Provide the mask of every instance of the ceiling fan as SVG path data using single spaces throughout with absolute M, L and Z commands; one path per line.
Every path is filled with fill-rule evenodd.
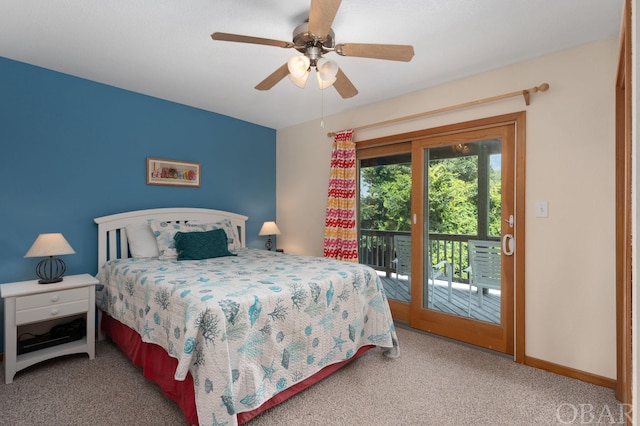
M 322 56 L 328 53 L 335 52 L 342 56 L 347 56 L 391 60 L 409 62 L 415 54 L 412 45 L 371 44 L 355 43 L 335 43 L 335 36 L 331 26 L 342 0 L 311 0 L 309 17 L 307 21 L 294 29 L 292 42 L 219 32 L 214 32 L 211 36 L 213 40 L 239 42 L 272 46 L 284 48 L 293 48 L 304 55 L 294 56 L 256 86 L 257 90 L 269 90 L 287 75 L 299 87 L 304 88 L 312 67 L 316 67 L 316 76 L 318 80 L 319 87 L 323 89 L 332 85 L 344 99 L 351 98 L 359 92 L 334 61 L 328 61 Z

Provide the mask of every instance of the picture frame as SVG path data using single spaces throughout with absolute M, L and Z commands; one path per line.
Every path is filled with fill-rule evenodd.
M 201 177 L 201 167 L 199 162 L 190 162 L 175 160 L 147 157 L 146 184 L 151 185 L 179 186 L 200 187 Z

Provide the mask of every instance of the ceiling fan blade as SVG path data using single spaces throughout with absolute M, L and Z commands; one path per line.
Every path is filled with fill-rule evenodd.
M 269 90 L 289 74 L 288 65 L 289 64 L 285 63 L 270 75 L 257 85 L 256 84 L 255 89 L 260 90 Z
M 350 98 L 358 94 L 358 91 L 352 83 L 343 72 L 339 67 L 337 75 L 336 76 L 336 80 L 333 85 L 334 87 L 341 96 L 341 97 L 345 99 Z
M 322 37 L 326 36 L 330 32 L 333 21 L 341 4 L 341 0 L 311 0 L 309 19 L 308 28 L 310 33 L 317 36 Z
M 293 43 L 284 41 L 249 36 L 234 34 L 219 32 L 215 32 L 211 34 L 211 38 L 215 40 L 237 42 L 273 46 L 285 48 L 290 48 L 294 47 Z
M 414 50 L 412 45 L 373 44 L 351 43 L 344 44 L 338 44 L 334 47 L 337 54 L 344 56 L 350 56 L 390 60 L 409 62 L 414 55 Z

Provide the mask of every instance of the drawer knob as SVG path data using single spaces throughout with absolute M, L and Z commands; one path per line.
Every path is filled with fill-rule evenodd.
M 54 309 L 51 311 L 51 315 L 54 316 L 58 314 L 59 312 L 59 310 L 58 309 Z
M 59 299 L 60 298 L 56 295 L 51 297 L 51 302 L 57 302 Z

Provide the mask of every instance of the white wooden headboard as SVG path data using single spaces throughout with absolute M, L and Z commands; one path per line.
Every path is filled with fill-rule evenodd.
M 202 208 L 161 208 L 127 212 L 95 218 L 94 222 L 98 224 L 98 269 L 109 260 L 129 257 L 128 241 L 125 228 L 127 224 L 146 222 L 147 218 L 170 222 L 180 222 L 199 221 L 214 222 L 224 219 L 229 219 L 238 230 L 242 247 L 246 247 L 245 236 L 245 225 L 248 217 L 236 213 Z

